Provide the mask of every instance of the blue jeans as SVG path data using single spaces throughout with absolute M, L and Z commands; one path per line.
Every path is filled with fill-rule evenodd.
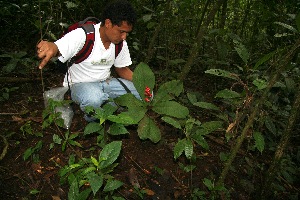
M 98 82 L 94 82 L 76 83 L 72 85 L 71 86 L 71 97 L 73 101 L 79 105 L 82 111 L 85 111 L 85 107 L 87 106 L 91 106 L 95 108 L 98 108 L 110 98 L 114 99 L 118 97 L 127 93 L 125 89 L 116 78 L 112 78 L 104 81 Z M 132 82 L 121 78 L 119 78 L 127 87 L 136 98 L 141 99 L 141 98 L 137 91 Z M 94 120 L 85 115 L 85 119 L 88 121 Z

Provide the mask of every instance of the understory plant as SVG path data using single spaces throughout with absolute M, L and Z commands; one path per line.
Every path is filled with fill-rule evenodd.
M 92 156 L 89 158 L 81 158 L 77 161 L 74 155 L 70 156 L 68 164 L 60 169 L 59 174 L 61 178 L 61 185 L 66 183 L 70 186 L 68 194 L 68 200 L 83 200 L 87 199 L 91 194 L 98 199 L 106 199 L 110 198 L 117 199 L 123 199 L 114 195 L 114 191 L 123 185 L 123 183 L 117 180 L 113 176 L 109 175 L 118 164 L 115 162 L 120 154 L 122 143 L 121 141 L 114 141 L 110 143 L 105 145 L 97 157 Z

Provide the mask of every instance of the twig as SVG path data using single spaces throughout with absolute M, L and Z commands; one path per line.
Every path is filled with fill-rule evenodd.
M 0 156 L 0 161 L 3 159 L 7 152 L 8 147 L 8 143 L 6 138 L 4 137 L 6 136 L 1 135 L 0 136 L 2 139 L 4 143 L 4 147 L 2 152 Z

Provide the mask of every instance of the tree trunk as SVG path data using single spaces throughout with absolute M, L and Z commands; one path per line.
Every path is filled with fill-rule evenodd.
M 219 26 L 220 29 L 224 29 L 226 21 L 227 14 L 227 10 L 228 0 L 225 0 L 222 6 L 221 17 L 220 25 Z
M 298 40 L 292 48 L 283 58 L 279 59 L 278 64 L 279 62 L 278 69 L 274 74 L 269 81 L 268 85 L 264 92 L 258 101 L 255 105 L 253 110 L 248 119 L 245 126 L 242 131 L 241 135 L 237 138 L 236 144 L 231 150 L 230 156 L 224 165 L 224 167 L 218 180 L 216 184 L 217 186 L 221 186 L 224 185 L 224 182 L 230 168 L 243 142 L 247 135 L 248 130 L 252 127 L 257 113 L 258 112 L 260 107 L 264 102 L 267 97 L 270 90 L 276 82 L 281 74 L 281 73 L 285 68 L 293 57 L 293 56 L 297 49 L 300 45 L 300 39 L 298 39 Z
M 159 22 L 155 29 L 154 34 L 151 39 L 149 44 L 147 52 L 147 56 L 145 60 L 145 63 L 148 63 L 151 59 L 152 58 L 155 51 L 155 50 L 154 46 L 160 31 L 163 26 L 166 17 L 170 9 L 170 1 L 167 1 L 166 4 L 167 5 L 165 10 L 163 14 L 164 15 L 161 15 Z
M 287 126 L 285 130 L 275 153 L 274 158 L 265 176 L 264 182 L 261 193 L 261 199 L 270 199 L 272 194 L 271 193 L 273 190 L 269 187 L 271 186 L 274 179 L 276 173 L 279 169 L 280 162 L 286 148 L 293 133 L 292 131 L 296 120 L 299 114 L 300 106 L 300 84 L 297 91 L 298 93 L 292 107 Z
M 181 73 L 178 78 L 178 79 L 183 81 L 186 77 L 190 71 L 193 64 L 198 54 L 198 51 L 204 35 L 209 25 L 214 18 L 215 15 L 217 11 L 220 7 L 224 1 L 225 0 L 218 0 L 217 4 L 215 4 L 215 5 L 209 14 L 205 22 L 201 27 L 198 32 L 195 44 L 193 46 L 190 51 L 190 55 Z

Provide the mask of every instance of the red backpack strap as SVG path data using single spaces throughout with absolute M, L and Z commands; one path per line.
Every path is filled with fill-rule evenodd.
M 122 49 L 123 45 L 123 41 L 121 42 L 120 43 L 115 45 L 115 57 L 116 59 Z
M 87 23 L 81 26 L 81 28 L 85 31 L 86 37 L 85 43 L 82 49 L 72 58 L 70 62 L 73 64 L 74 63 L 78 64 L 79 63 L 83 61 L 89 56 L 93 49 L 95 38 L 95 31 L 94 24 L 92 23 L 88 23 L 87 21 Z

